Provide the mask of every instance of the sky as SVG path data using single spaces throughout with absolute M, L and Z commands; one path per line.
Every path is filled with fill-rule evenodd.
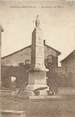
M 18 0 L 13 0 L 13 2 L 12 2 L 4 0 L 0 2 L 0 23 L 2 26 L 4 30 L 4 32 L 2 32 L 2 46 L 1 53 L 2 57 L 10 54 L 27 46 L 31 44 L 32 36 L 32 32 L 35 26 L 34 24 L 36 17 L 37 14 L 39 14 L 40 20 L 40 27 L 42 28 L 43 34 L 43 39 L 45 39 L 47 44 L 59 51 L 61 52 L 61 55 L 59 57 L 59 61 L 61 61 L 63 59 L 71 52 L 75 49 L 75 1 L 73 0 L 54 0 L 56 1 L 47 0 L 43 2 L 39 2 L 36 0 L 32 2 L 28 0 L 30 2 L 28 2 L 24 0 L 19 0 L 19 3 Z

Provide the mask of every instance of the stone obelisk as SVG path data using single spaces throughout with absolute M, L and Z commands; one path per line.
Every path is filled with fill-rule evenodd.
M 0 26 L 0 89 L 1 87 L 1 34 L 3 31 L 3 29 L 1 25 Z
M 44 43 L 43 39 L 42 30 L 40 27 L 40 22 L 38 14 L 37 17 L 35 21 L 35 27 L 32 33 L 32 40 L 31 55 L 31 68 L 29 72 L 28 81 L 27 90 L 29 91 L 29 95 L 36 95 L 35 91 L 36 92 L 39 92 L 39 95 L 47 95 L 48 85 L 47 87 L 46 76 L 46 72 L 49 70 L 45 68 L 44 59 Z

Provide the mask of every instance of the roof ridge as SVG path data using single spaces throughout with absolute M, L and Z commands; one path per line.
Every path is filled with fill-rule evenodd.
M 6 55 L 0 58 L 4 59 L 6 57 L 10 56 L 23 50 L 31 46 L 32 44 L 29 45 L 21 49 L 11 53 L 11 54 Z M 48 45 L 45 43 L 44 44 L 44 45 L 56 51 L 56 53 L 57 51 L 59 55 L 62 53 L 52 47 Z
M 23 50 L 31 46 L 32 45 L 27 45 L 29 46 L 23 47 L 23 48 L 11 53 L 11 54 L 6 55 L 0 58 L 2 58 L 2 59 L 6 57 L 10 56 Z

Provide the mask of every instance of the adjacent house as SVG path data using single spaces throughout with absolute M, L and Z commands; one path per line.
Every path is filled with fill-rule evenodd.
M 31 63 L 31 46 L 33 45 L 30 45 L 26 47 L 11 54 L 3 57 L 2 58 L 1 67 L 2 65 L 2 73 L 1 71 L 2 75 L 2 83 L 3 87 L 11 87 L 11 82 L 13 77 L 14 78 L 15 76 L 16 80 L 16 87 L 22 87 L 24 83 L 27 83 L 28 77 L 27 78 L 28 74 L 28 71 L 30 67 Z M 44 42 L 44 57 L 45 65 L 49 70 L 51 74 L 51 72 L 53 73 L 58 66 L 58 57 L 60 54 L 60 52 L 46 44 L 45 39 Z M 51 77 L 50 75 L 49 77 Z
M 61 61 L 61 65 L 64 71 L 67 78 L 68 78 L 68 82 L 72 82 L 74 87 L 75 85 L 75 50 L 73 50 L 66 58 Z
M 66 58 L 61 61 L 61 64 L 64 69 L 66 73 L 70 73 L 70 72 L 74 74 L 75 74 L 75 50 L 73 50 Z

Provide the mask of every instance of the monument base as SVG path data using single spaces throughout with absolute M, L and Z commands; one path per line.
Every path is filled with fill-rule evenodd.
M 29 96 L 44 96 L 48 95 L 49 87 L 47 85 L 47 81 L 45 80 L 47 80 L 46 76 L 46 72 L 44 71 L 30 71 L 29 74 L 28 80 L 28 84 L 26 88 L 26 90 Z

